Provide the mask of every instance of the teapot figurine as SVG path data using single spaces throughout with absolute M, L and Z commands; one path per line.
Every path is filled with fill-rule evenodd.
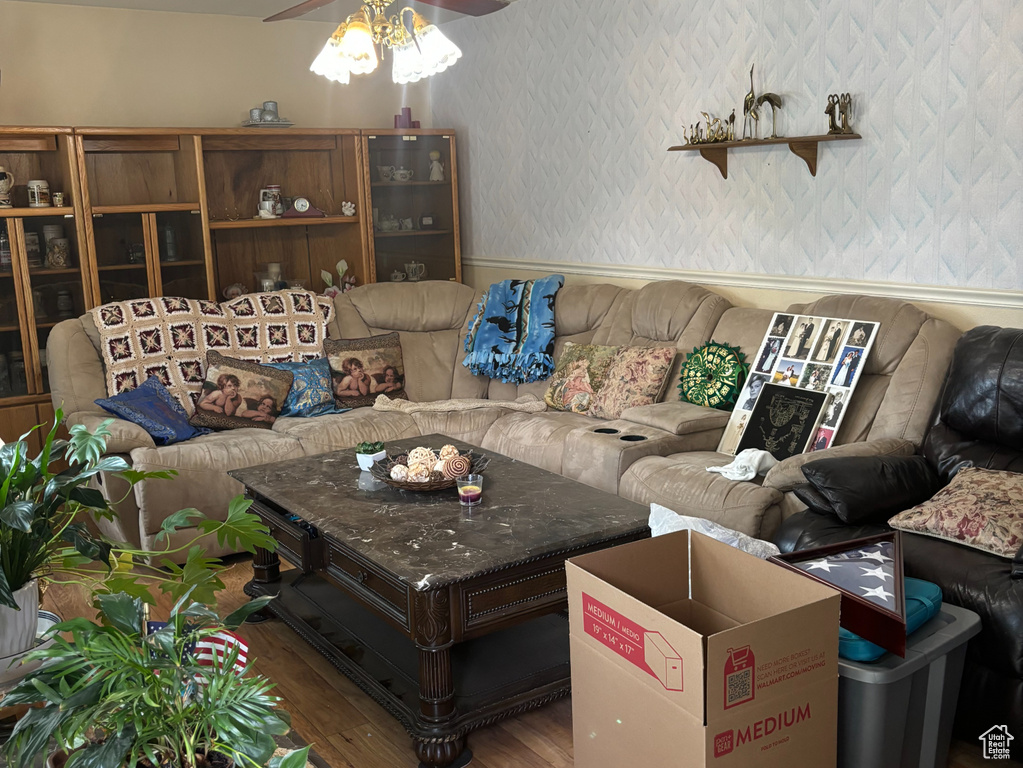
M 414 176 L 414 171 L 402 167 L 393 171 L 393 179 L 397 182 L 410 182 Z
M 2 166 L 0 166 L 0 208 L 11 208 L 12 206 L 10 199 L 10 190 L 14 187 L 15 181 L 14 176 Z
M 398 230 L 400 225 L 399 221 L 393 214 L 389 214 L 381 219 L 378 224 L 380 230 L 384 232 L 393 232 Z
M 425 264 L 414 261 L 404 265 L 406 274 L 409 281 L 418 281 L 426 277 L 426 266 Z

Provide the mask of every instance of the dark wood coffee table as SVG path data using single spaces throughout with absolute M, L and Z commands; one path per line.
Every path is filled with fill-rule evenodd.
M 566 558 L 649 536 L 646 507 L 532 466 L 437 434 L 389 443 L 389 452 L 425 445 L 438 449 L 446 443 L 488 454 L 492 461 L 485 473 L 483 504 L 470 514 L 460 506 L 455 489 L 423 493 L 396 490 L 359 471 L 352 449 L 230 472 L 246 486 L 246 494 L 279 543 L 278 552 L 256 551 L 253 579 L 244 589 L 249 596 L 279 595 L 268 607 L 404 725 L 423 767 L 464 766 L 472 758 L 465 741 L 467 732 L 557 699 L 569 692 L 570 680 L 564 563 Z M 296 567 L 281 573 L 279 555 Z

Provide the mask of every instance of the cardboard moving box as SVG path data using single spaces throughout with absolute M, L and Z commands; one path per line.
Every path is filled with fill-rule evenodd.
M 566 563 L 570 619 L 575 768 L 621 768 L 635 764 L 659 768 L 791 768 L 828 768 L 836 765 L 839 607 L 839 592 L 697 533 L 684 531 L 576 557 Z

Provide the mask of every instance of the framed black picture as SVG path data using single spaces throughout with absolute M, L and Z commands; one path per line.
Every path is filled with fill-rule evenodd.
M 736 452 L 751 448 L 765 450 L 779 461 L 806 452 L 810 447 L 831 397 L 830 393 L 796 388 L 782 384 L 765 383 L 762 387 L 738 446 Z

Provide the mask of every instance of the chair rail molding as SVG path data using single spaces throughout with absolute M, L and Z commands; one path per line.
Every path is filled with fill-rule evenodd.
M 679 280 L 710 286 L 796 291 L 818 294 L 864 294 L 922 302 L 934 302 L 1019 310 L 1023 309 L 1023 291 L 1009 291 L 1001 290 L 829 278 L 703 271 L 638 265 L 591 264 L 583 263 L 484 257 L 463 257 L 463 264 L 467 267 L 507 271 L 552 272 L 615 279 L 630 279 L 650 281 Z

